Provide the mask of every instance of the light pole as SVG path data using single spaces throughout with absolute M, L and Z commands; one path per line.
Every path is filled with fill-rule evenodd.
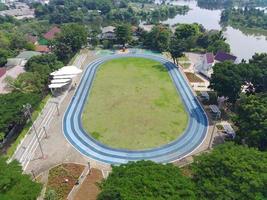
M 52 104 L 53 102 L 56 106 L 58 117 L 60 114 L 58 105 L 60 104 L 57 102 L 51 101 Z
M 44 155 L 43 150 L 41 145 L 40 140 L 38 136 L 37 131 L 32 119 L 31 110 L 30 112 L 31 108 L 31 106 L 28 102 L 26 105 L 23 105 L 24 110 L 24 114 L 27 118 L 28 116 L 31 121 L 32 125 L 32 126 L 34 130 L 39 146 L 40 150 L 41 150 L 42 158 L 44 158 Z

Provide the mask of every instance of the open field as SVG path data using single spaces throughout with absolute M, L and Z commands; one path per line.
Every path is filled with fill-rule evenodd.
M 132 150 L 153 148 L 170 142 L 180 136 L 187 125 L 188 117 L 183 104 L 165 68 L 159 63 L 152 60 L 141 58 L 122 58 L 109 61 L 103 64 L 97 73 L 90 95 L 84 109 L 82 117 L 83 128 L 96 139 L 109 146 L 117 148 L 131 149 Z

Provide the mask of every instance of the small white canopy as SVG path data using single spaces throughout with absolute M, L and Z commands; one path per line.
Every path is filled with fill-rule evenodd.
M 47 86 L 51 89 L 60 88 L 68 84 L 68 82 L 66 83 L 57 83 L 53 84 L 53 83 Z
M 69 82 L 72 80 L 69 78 L 63 78 L 59 79 L 55 79 L 51 80 L 51 83 L 64 83 Z
M 69 79 L 67 78 L 71 79 L 77 76 L 75 75 L 57 75 L 52 78 L 54 79 Z
M 77 75 L 83 72 L 81 71 L 83 70 L 81 70 L 75 66 L 66 66 L 64 67 L 63 67 L 56 71 L 51 73 L 50 75 L 56 76 L 59 75 Z

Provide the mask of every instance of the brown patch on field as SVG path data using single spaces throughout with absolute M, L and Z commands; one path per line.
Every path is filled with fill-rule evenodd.
M 185 74 L 187 78 L 189 81 L 190 82 L 196 83 L 203 82 L 204 82 L 204 81 L 193 73 L 189 72 L 185 72 Z
M 97 184 L 100 183 L 103 178 L 101 171 L 93 168 L 90 173 L 85 179 L 79 189 L 74 198 L 74 200 L 95 200 L 97 199 L 97 195 L 100 193 L 100 190 Z
M 61 200 L 66 199 L 69 193 L 72 189 L 84 169 L 83 165 L 68 163 L 70 164 L 63 164 L 51 169 L 49 172 L 48 182 L 46 191 L 53 190 L 55 191 L 57 195 L 57 199 Z M 65 180 L 67 179 L 68 181 Z

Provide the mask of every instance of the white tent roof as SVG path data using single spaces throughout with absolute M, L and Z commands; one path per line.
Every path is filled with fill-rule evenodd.
M 72 80 L 69 78 L 63 78 L 59 79 L 55 79 L 51 80 L 51 83 L 64 83 L 69 82 Z
M 71 79 L 77 76 L 75 75 L 56 75 L 52 78 L 55 80 L 56 79 L 67 79 L 67 78 Z
M 56 76 L 57 75 L 76 75 L 82 73 L 82 70 L 81 70 L 75 66 L 67 66 L 63 67 L 56 71 L 51 73 L 50 75 Z
M 60 88 L 68 84 L 68 82 L 66 83 L 57 83 L 48 85 L 48 86 L 50 89 L 55 88 Z

